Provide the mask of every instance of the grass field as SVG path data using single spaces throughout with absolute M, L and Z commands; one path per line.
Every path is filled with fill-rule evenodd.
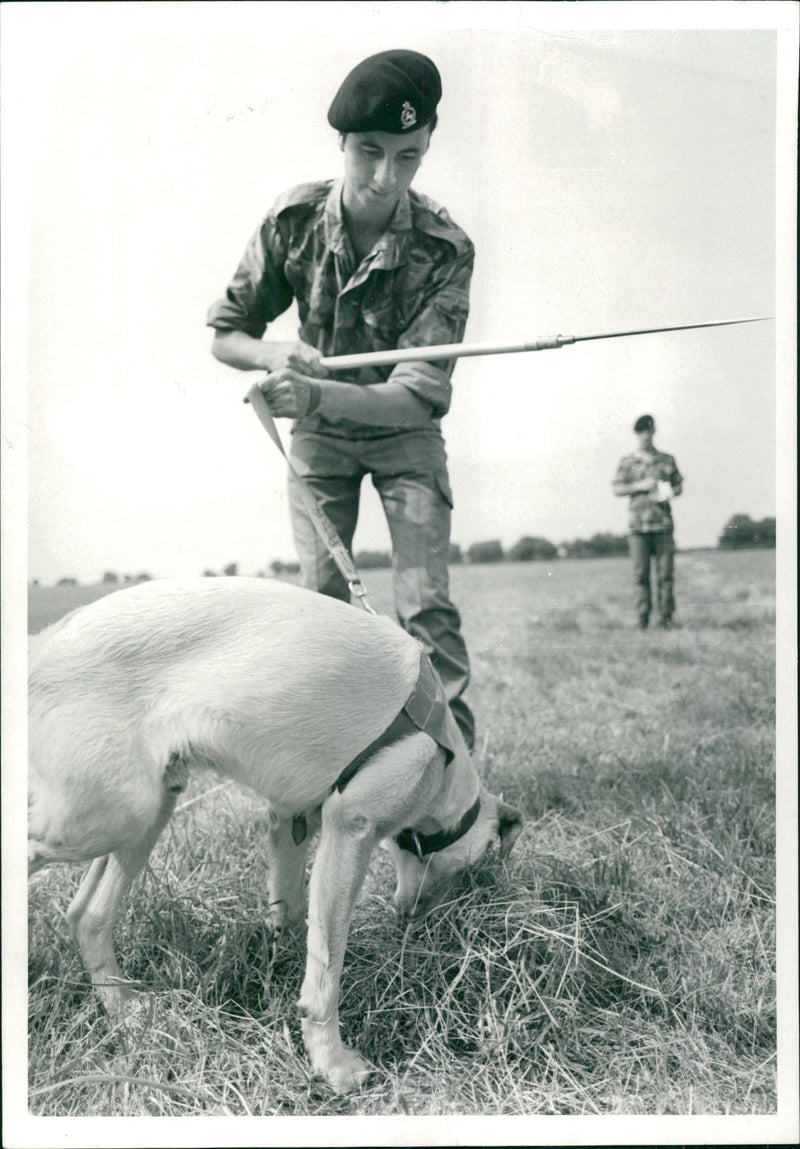
M 342 980 L 342 1034 L 379 1068 L 374 1083 L 356 1097 L 336 1098 L 309 1074 L 294 1007 L 302 977 L 303 953 L 270 937 L 265 922 L 265 807 L 255 797 L 205 776 L 194 781 L 133 895 L 116 935 L 123 971 L 155 992 L 151 1024 L 136 1044 L 102 1015 L 62 918 L 81 868 L 57 867 L 32 879 L 30 896 L 30 1111 L 41 1115 L 618 1114 L 759 1114 L 775 1112 L 774 552 L 701 552 L 677 556 L 677 629 L 644 633 L 633 630 L 628 562 L 614 559 L 453 568 L 452 583 L 473 660 L 472 700 L 480 722 L 477 755 L 487 785 L 524 809 L 528 823 L 506 866 L 484 862 L 457 901 L 403 933 L 392 917 L 389 861 L 379 851 L 356 909 Z M 35 588 L 31 594 L 31 631 L 69 609 L 92 588 Z M 378 608 L 391 608 L 387 573 L 367 572 L 366 583 Z

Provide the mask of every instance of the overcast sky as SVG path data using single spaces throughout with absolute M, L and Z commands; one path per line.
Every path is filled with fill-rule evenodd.
M 599 5 L 382 3 L 3 5 L 5 108 L 13 132 L 25 124 L 18 177 L 29 212 L 16 237 L 28 250 L 28 409 L 15 406 L 3 429 L 7 447 L 29 447 L 29 577 L 99 579 L 106 570 L 182 576 L 237 561 L 243 574 L 294 556 L 281 460 L 242 397 L 252 379 L 212 360 L 205 310 L 222 293 L 249 237 L 279 192 L 296 183 L 340 175 L 341 155 L 325 112 L 342 78 L 363 56 L 392 46 L 418 49 L 434 58 L 444 79 L 439 126 L 414 186 L 445 205 L 477 249 L 467 341 L 512 340 L 775 314 L 776 31 L 769 27 L 710 29 L 699 4 Z M 626 528 L 626 500 L 613 498 L 610 484 L 619 457 L 635 447 L 631 424 L 644 411 L 656 416 L 656 444 L 676 456 L 686 487 L 675 507 L 678 546 L 713 545 L 725 521 L 736 511 L 760 518 L 776 512 L 776 325 L 769 323 L 589 343 L 549 352 L 463 360 L 455 367 L 453 405 L 443 424 L 455 497 L 453 538 L 463 546 L 492 537 L 509 546 L 525 533 L 560 541 Z M 389 548 L 380 505 L 367 480 L 355 548 Z M 770 25 L 771 4 L 734 5 L 737 22 Z M 267 333 L 294 338 L 294 308 Z M 640 30 L 601 28 L 608 13 Z

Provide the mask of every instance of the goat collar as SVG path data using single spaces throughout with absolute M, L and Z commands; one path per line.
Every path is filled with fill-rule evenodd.
M 450 830 L 444 830 L 431 834 L 423 834 L 407 827 L 394 838 L 398 846 L 402 849 L 415 854 L 421 859 L 428 855 L 442 850 L 456 842 L 469 831 L 477 819 L 480 809 L 480 796 L 465 813 L 455 827 Z

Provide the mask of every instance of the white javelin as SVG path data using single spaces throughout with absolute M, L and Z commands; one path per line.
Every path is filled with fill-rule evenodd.
M 538 351 L 558 348 L 579 342 L 662 332 L 766 321 L 773 317 L 755 317 L 642 329 L 585 335 L 559 335 L 522 342 L 485 342 L 468 344 L 463 343 L 423 346 L 321 358 L 322 365 L 331 370 L 351 370 L 363 367 L 391 365 L 403 362 L 441 360 L 463 357 Z

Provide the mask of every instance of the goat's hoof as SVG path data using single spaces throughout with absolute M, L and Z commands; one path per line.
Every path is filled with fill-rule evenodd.
M 395 908 L 396 914 L 396 920 L 399 927 L 404 930 L 417 923 L 435 908 L 435 904 L 431 901 L 422 901 L 418 899 L 411 903 L 403 903 L 397 904 Z
M 105 975 L 101 980 L 98 976 L 92 979 L 98 996 L 107 1014 L 112 1018 L 121 1020 L 140 1010 L 142 994 L 135 988 L 134 984 L 117 975 Z
M 113 1014 L 129 1033 L 137 1033 L 147 1028 L 152 1024 L 156 1007 L 156 997 L 153 993 L 125 991 L 124 997 L 120 997 L 118 1004 Z
M 280 901 L 271 904 L 267 916 L 267 924 L 270 930 L 276 935 L 298 935 L 302 933 L 305 923 L 305 915 L 304 910 L 299 913 L 291 914 L 285 902 Z
M 345 1047 L 335 1065 L 327 1069 L 324 1074 L 331 1088 L 339 1095 L 357 1090 L 366 1085 L 375 1074 L 374 1068 L 354 1051 Z

